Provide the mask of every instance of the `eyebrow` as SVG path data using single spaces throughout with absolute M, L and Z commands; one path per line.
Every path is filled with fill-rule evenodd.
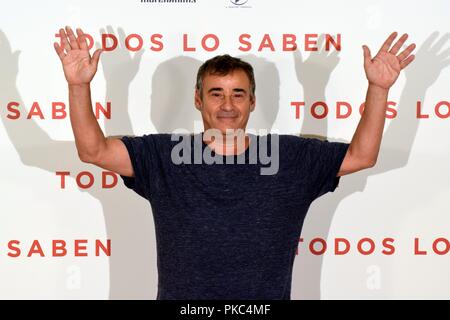
M 208 90 L 208 94 L 209 93 L 213 91 L 224 91 L 223 88 L 217 87 L 213 87 Z M 235 88 L 234 87 L 233 92 L 241 92 L 246 93 L 246 90 L 242 88 Z

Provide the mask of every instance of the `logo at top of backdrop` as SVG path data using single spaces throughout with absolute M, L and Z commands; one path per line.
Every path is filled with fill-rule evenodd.
M 230 0 L 233 4 L 238 5 L 242 5 L 248 2 L 248 0 Z

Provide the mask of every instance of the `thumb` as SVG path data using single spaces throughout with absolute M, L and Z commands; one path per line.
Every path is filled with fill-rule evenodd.
M 99 58 L 100 58 L 100 54 L 101 54 L 103 50 L 101 49 L 97 49 L 94 53 L 92 57 L 91 64 L 95 66 L 96 67 L 98 66 Z
M 371 62 L 372 58 L 371 56 L 370 49 L 365 45 L 362 46 L 363 50 L 364 58 L 364 63 L 365 65 Z

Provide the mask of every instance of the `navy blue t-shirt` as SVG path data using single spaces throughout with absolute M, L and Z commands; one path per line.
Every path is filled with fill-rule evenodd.
M 158 279 L 158 299 L 290 299 L 293 263 L 304 219 L 311 202 L 320 196 L 336 189 L 341 177 L 336 177 L 349 145 L 345 143 L 324 141 L 291 135 L 279 135 L 279 168 L 276 174 L 262 175 L 260 169 L 268 164 L 256 163 L 210 164 L 175 164 L 171 159 L 172 148 L 180 142 L 171 140 L 171 134 L 151 134 L 135 137 L 126 136 L 121 138 L 127 148 L 136 177 L 121 176 L 126 186 L 148 200 L 152 208 L 156 232 Z M 194 136 L 199 137 L 203 150 L 209 148 L 199 135 L 188 135 L 194 147 Z M 261 136 L 255 136 L 251 143 L 261 140 Z M 227 158 L 232 157 L 236 161 L 236 156 L 222 156 L 225 163 Z M 270 134 L 264 137 L 269 141 L 275 136 Z M 249 147 L 244 153 L 248 161 Z

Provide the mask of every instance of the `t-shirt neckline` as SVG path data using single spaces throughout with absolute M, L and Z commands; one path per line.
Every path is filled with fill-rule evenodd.
M 200 132 L 203 149 L 207 148 L 209 150 L 212 156 L 219 156 L 225 158 L 236 158 L 241 157 L 244 155 L 247 160 L 249 156 L 250 144 L 256 143 L 255 135 L 248 133 L 245 135 L 249 137 L 249 144 L 245 150 L 245 151 L 238 154 L 226 155 L 220 154 L 215 152 L 203 139 L 204 132 Z

